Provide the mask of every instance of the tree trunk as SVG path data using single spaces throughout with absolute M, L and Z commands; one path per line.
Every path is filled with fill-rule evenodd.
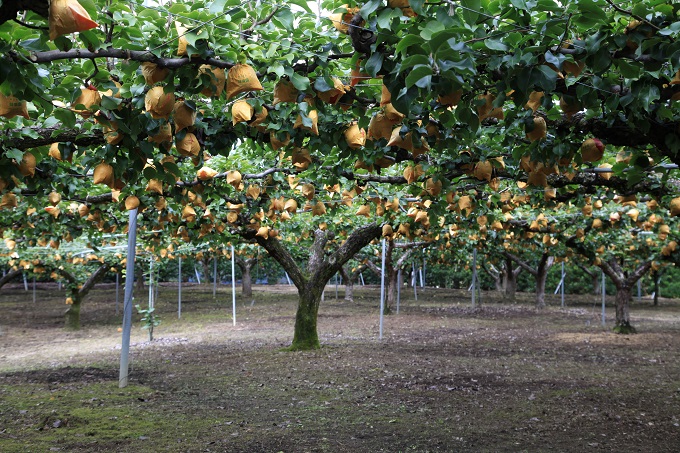
M 602 293 L 601 286 L 601 276 L 596 273 L 592 273 L 594 274 L 587 274 L 590 276 L 592 284 L 592 294 L 595 295 L 599 295 Z
M 65 312 L 65 328 L 68 330 L 80 330 L 80 316 L 81 304 L 83 296 L 78 294 L 78 291 L 72 291 L 70 296 L 73 302 Z
M 539 263 L 535 277 L 536 283 L 536 308 L 540 309 L 545 308 L 545 288 L 547 277 L 548 271 L 552 266 L 554 262 L 554 257 L 550 257 L 544 254 L 539 262 Z
M 504 285 L 504 300 L 510 302 L 514 303 L 515 301 L 517 285 L 517 277 L 521 271 L 522 268 L 520 267 L 516 269 L 513 268 L 513 260 L 506 256 L 505 259 L 505 263 L 503 275 Z
M 616 333 L 625 334 L 635 333 L 636 329 L 630 324 L 629 309 L 629 303 L 631 299 L 632 287 L 628 286 L 617 286 L 617 291 L 615 299 L 616 309 L 616 320 L 614 330 Z
M 659 304 L 660 282 L 660 276 L 658 272 L 653 270 L 652 277 L 654 284 L 654 289 L 653 306 L 657 307 Z
M 385 289 L 386 301 L 383 314 L 387 315 L 391 313 L 392 307 L 396 305 L 398 277 L 398 272 L 394 269 L 390 269 L 390 271 L 386 273 L 386 280 L 385 284 L 388 286 Z
M 351 301 L 353 302 L 353 291 L 354 283 L 350 280 L 344 280 L 345 284 L 345 291 L 344 300 Z
M 242 278 L 242 296 L 245 298 L 252 298 L 252 283 L 251 268 L 247 265 L 243 265 L 245 266 L 241 266 Z
M 11 270 L 5 274 L 1 279 L 0 277 L 0 288 L 13 279 L 22 274 L 22 272 L 19 268 L 15 270 Z
M 289 348 L 291 351 L 319 349 L 320 345 L 317 330 L 317 324 L 318 312 L 322 295 L 325 285 L 308 285 L 298 290 L 299 298 L 299 303 L 296 316 L 293 341 Z
M 146 287 L 145 285 L 144 278 L 144 271 L 142 267 L 141 262 L 139 266 L 138 264 L 135 269 L 135 289 L 138 291 L 144 291 Z

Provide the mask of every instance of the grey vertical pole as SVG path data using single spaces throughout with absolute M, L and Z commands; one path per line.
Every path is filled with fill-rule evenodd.
M 335 277 L 335 300 L 339 299 L 338 298 L 338 275 L 336 272 Z
M 474 249 L 473 250 L 473 261 L 472 286 L 472 307 L 475 308 L 476 304 L 476 294 L 477 290 L 476 277 L 477 279 L 476 268 L 477 252 L 476 248 Z
M 127 252 L 126 273 L 123 312 L 123 324 L 119 381 L 119 387 L 124 389 L 128 384 L 128 374 L 129 352 L 132 310 L 134 271 L 137 225 L 137 208 L 129 211 L 128 245 Z
M 402 270 L 401 267 L 398 271 L 397 284 L 397 296 L 396 309 L 396 313 L 399 314 L 400 306 L 400 296 L 402 277 Z
M 178 265 L 179 268 L 178 271 L 178 319 L 182 318 L 181 317 L 182 294 L 182 258 L 180 255 Z
M 427 259 L 423 258 L 422 277 L 422 286 L 425 287 L 426 285 L 426 260 Z
M 231 259 L 232 293 L 232 310 L 233 326 L 236 326 L 236 300 L 235 265 L 235 256 L 234 247 L 232 244 L 231 249 Z
M 365 282 L 363 277 L 363 273 L 360 273 L 360 277 L 362 286 L 365 286 Z
M 417 279 L 416 274 L 415 263 L 412 263 L 412 272 L 413 274 L 412 283 L 414 291 L 414 297 L 416 301 L 418 300 L 417 293 Z
M 564 261 L 562 261 L 561 266 L 561 271 L 562 275 L 561 278 L 561 307 L 564 308 L 565 306 L 565 298 L 564 300 L 565 292 L 565 276 L 566 278 L 565 272 L 565 268 Z
M 32 281 L 32 288 L 33 304 L 36 304 L 36 278 L 34 274 Z
M 606 273 L 602 272 L 602 285 L 601 283 L 602 289 L 602 311 L 601 318 L 602 326 L 606 326 L 605 315 L 605 301 L 606 295 L 605 278 L 605 274 Z
M 420 268 L 419 269 L 419 273 L 421 289 L 424 288 L 424 280 L 422 267 Z
M 200 286 L 201 282 L 201 281 L 199 273 L 196 267 L 194 266 L 195 273 L 197 281 Z
M 116 298 L 115 311 L 116 317 L 119 313 L 119 302 L 120 276 L 120 271 L 116 271 Z
M 292 283 L 287 272 L 285 272 L 286 279 L 288 283 L 289 286 L 293 284 Z
M 148 307 L 149 309 L 153 308 L 153 259 L 151 256 L 149 263 L 149 286 L 148 303 Z
M 641 301 L 641 279 L 642 281 L 641 277 L 637 282 L 637 297 L 638 301 Z
M 383 335 L 383 322 L 385 302 L 385 281 L 386 247 L 386 243 L 384 238 L 382 241 L 382 261 L 381 284 L 381 291 L 380 310 L 379 333 L 379 339 L 382 339 Z
M 216 255 L 213 259 L 213 297 L 215 300 L 216 296 L 217 276 L 217 258 Z
M 28 291 L 28 285 L 26 275 L 24 272 L 22 272 L 23 280 L 25 291 Z

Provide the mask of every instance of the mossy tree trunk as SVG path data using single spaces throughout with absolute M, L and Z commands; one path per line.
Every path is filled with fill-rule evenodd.
M 534 276 L 536 282 L 535 297 L 535 301 L 536 308 L 545 308 L 545 286 L 548 272 L 554 263 L 554 257 L 545 252 L 541 256 L 535 268 L 530 266 L 528 263 L 510 252 L 504 251 L 503 253 L 505 257 L 513 261 L 533 276 Z
M 600 272 L 594 272 L 587 268 L 581 264 L 577 264 L 580 269 L 584 271 L 591 280 L 591 294 L 596 295 L 601 294 L 601 279 Z
M 511 302 L 515 302 L 517 286 L 517 280 L 519 275 L 523 269 L 521 266 L 513 267 L 513 260 L 505 256 L 505 265 L 503 270 L 504 290 L 504 300 Z
M 100 263 L 99 267 L 91 274 L 87 277 L 84 283 L 80 284 L 77 275 L 61 267 L 53 269 L 67 280 L 67 286 L 70 297 L 72 301 L 65 313 L 65 328 L 69 330 L 80 330 L 80 315 L 82 303 L 85 298 L 97 283 L 104 277 L 111 267 L 109 263 Z
M 329 241 L 335 236 L 332 232 L 318 229 L 314 231 L 314 241 L 309 251 L 309 257 L 304 271 L 295 260 L 292 253 L 282 242 L 275 238 L 256 236 L 252 229 L 245 229 L 240 231 L 241 236 L 249 240 L 254 240 L 266 250 L 270 256 L 280 264 L 288 274 L 298 290 L 299 300 L 296 316 L 293 340 L 289 350 L 305 350 L 318 349 L 320 346 L 317 329 L 318 312 L 322 294 L 326 284 L 335 273 L 361 249 L 381 234 L 381 226 L 374 223 L 355 229 L 339 246 L 329 245 Z
M 607 261 L 602 260 L 599 265 L 602 270 L 613 282 L 617 290 L 615 299 L 616 309 L 616 317 L 614 329 L 615 333 L 625 334 L 636 333 L 635 328 L 630 324 L 629 305 L 633 290 L 638 280 L 651 269 L 652 260 L 644 262 L 638 266 L 632 271 L 627 271 L 622 268 L 623 263 L 614 258 Z

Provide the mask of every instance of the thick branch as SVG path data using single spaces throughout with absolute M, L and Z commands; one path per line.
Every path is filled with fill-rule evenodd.
M 84 298 L 94 286 L 98 282 L 104 277 L 111 267 L 111 265 L 105 262 L 98 267 L 87 279 L 80 289 L 78 291 L 78 295 L 82 298 Z
M 312 274 L 316 274 L 321 268 L 324 262 L 324 250 L 328 240 L 332 238 L 330 232 L 319 229 L 314 231 L 314 240 L 313 244 L 310 248 L 310 254 L 308 262 L 308 271 Z
M 13 279 L 18 276 L 22 273 L 21 269 L 13 269 L 8 272 L 3 276 L 0 279 L 0 288 Z
M 61 143 L 66 142 L 70 142 L 77 146 L 86 146 L 101 145 L 105 143 L 105 139 L 101 130 L 97 129 L 85 132 L 88 135 L 81 135 L 84 133 L 79 130 L 72 130 L 58 133 L 57 135 L 52 136 L 59 128 L 39 128 L 31 130 L 38 134 L 39 138 L 33 138 L 25 136 L 18 138 L 12 138 L 0 143 L 0 148 L 4 149 L 15 148 L 22 150 L 34 148 L 51 144 L 57 142 Z
M 285 248 L 283 244 L 276 238 L 264 238 L 260 236 L 256 236 L 256 231 L 249 229 L 238 231 L 243 238 L 250 240 L 254 240 L 266 250 L 270 256 L 278 262 L 282 266 L 298 289 L 301 290 L 305 287 L 307 281 L 300 268 L 289 250 Z
M 517 256 L 509 252 L 505 251 L 503 251 L 504 256 L 508 257 L 509 258 L 532 275 L 534 277 L 538 275 L 538 270 L 531 267 L 527 263 Z

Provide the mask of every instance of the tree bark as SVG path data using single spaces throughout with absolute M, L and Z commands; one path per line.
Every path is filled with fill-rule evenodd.
M 236 255 L 235 262 L 239 267 L 241 271 L 242 275 L 242 296 L 245 298 L 252 298 L 252 275 L 251 271 L 254 266 L 257 262 L 257 258 L 252 258 L 244 259 Z
M 554 257 L 549 256 L 547 252 L 543 253 L 536 268 L 533 268 L 520 258 L 513 254 L 506 251 L 504 251 L 504 257 L 509 258 L 532 275 L 533 275 L 536 281 L 535 299 L 536 303 L 536 308 L 545 308 L 545 285 L 547 277 L 547 273 L 554 263 Z
M 636 333 L 636 329 L 630 324 L 629 307 L 633 288 L 637 282 L 651 267 L 652 260 L 643 263 L 631 272 L 626 272 L 614 257 L 608 261 L 603 260 L 599 266 L 606 275 L 610 277 L 617 289 L 617 293 L 615 298 L 616 310 L 616 316 L 615 325 L 613 330 L 617 333 L 624 334 Z
M 138 292 L 142 292 L 145 290 L 146 286 L 144 280 L 144 274 L 143 265 L 142 263 L 138 263 L 135 267 L 135 288 Z
M 82 302 L 94 286 L 104 277 L 111 267 L 109 263 L 103 263 L 93 272 L 79 288 L 76 276 L 61 268 L 54 269 L 65 278 L 68 282 L 69 293 L 73 303 L 68 308 L 65 313 L 65 328 L 68 330 L 80 330 L 80 315 Z
M 70 330 L 80 330 L 80 319 L 81 303 L 83 298 L 78 291 L 72 291 L 70 296 L 73 302 L 66 311 L 64 315 L 65 317 L 65 329 Z
M 343 265 L 339 270 L 340 275 L 343 281 L 345 287 L 344 296 L 344 300 L 353 302 L 353 296 L 354 280 L 353 276 L 354 272 L 347 272 L 346 268 Z
M 382 233 L 381 226 L 375 223 L 355 229 L 335 250 L 325 250 L 329 240 L 333 237 L 333 233 L 318 229 L 314 231 L 314 241 L 310 249 L 310 253 L 307 265 L 304 271 L 300 267 L 289 250 L 277 238 L 264 238 L 256 235 L 252 229 L 244 229 L 239 231 L 240 235 L 249 240 L 256 240 L 286 271 L 298 290 L 299 300 L 296 316 L 293 340 L 288 350 L 308 350 L 320 348 L 317 330 L 318 311 L 322 293 L 326 284 L 335 273 L 362 248 Z
M 22 272 L 19 268 L 14 270 L 13 269 L 8 271 L 5 275 L 0 278 L 0 288 L 18 276 L 20 276 Z
M 523 269 L 522 267 L 513 268 L 513 260 L 506 256 L 505 259 L 504 273 L 503 277 L 504 283 L 504 300 L 510 302 L 515 302 L 516 293 L 517 287 L 517 278 Z

